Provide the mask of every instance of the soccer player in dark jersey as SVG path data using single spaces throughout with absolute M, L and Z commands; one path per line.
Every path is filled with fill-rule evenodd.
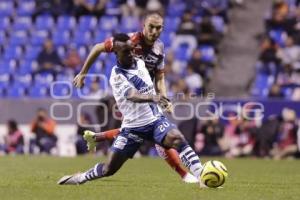
M 134 56 L 141 58 L 145 63 L 150 75 L 154 81 L 155 88 L 157 93 L 167 98 L 164 76 L 164 44 L 158 39 L 163 29 L 163 18 L 159 14 L 153 13 L 147 15 L 144 19 L 144 23 L 143 30 L 140 32 L 128 33 L 130 39 L 134 46 L 133 52 Z M 109 53 L 113 51 L 113 38 L 107 38 L 104 42 L 96 44 L 92 49 L 87 58 L 79 74 L 74 79 L 74 85 L 79 88 L 83 86 L 85 77 L 88 71 L 99 55 L 104 52 Z M 175 149 L 169 149 L 167 150 L 158 145 L 156 145 L 157 152 L 170 166 L 173 169 L 179 174 L 184 182 L 191 183 L 195 183 L 199 181 L 181 166 L 178 154 Z M 113 140 L 120 132 L 119 128 L 99 133 L 94 133 L 90 131 L 86 131 L 84 137 L 87 140 L 89 149 L 94 149 L 96 143 L 105 140 Z M 173 107 L 170 101 L 164 109 L 168 112 L 172 112 Z

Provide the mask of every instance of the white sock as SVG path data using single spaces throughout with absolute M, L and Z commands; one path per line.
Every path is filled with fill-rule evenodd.
M 196 178 L 199 178 L 201 172 L 203 168 L 203 167 L 198 156 L 194 151 L 189 145 L 186 145 L 180 153 L 179 156 L 182 162 L 190 171 Z

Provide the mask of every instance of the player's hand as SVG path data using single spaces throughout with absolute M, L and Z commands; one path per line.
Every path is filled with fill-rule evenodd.
M 166 97 L 162 96 L 160 99 L 159 104 L 164 111 L 170 113 L 170 114 L 173 113 L 173 106 L 170 100 L 171 99 L 169 99 Z
M 85 74 L 80 73 L 76 75 L 73 80 L 73 85 L 78 88 L 82 88 L 84 85 Z

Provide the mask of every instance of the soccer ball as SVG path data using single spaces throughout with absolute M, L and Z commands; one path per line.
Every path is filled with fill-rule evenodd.
M 219 187 L 220 186 L 224 184 L 228 174 L 227 170 L 224 164 L 220 162 L 215 160 L 210 160 L 212 161 L 208 161 L 203 165 L 203 169 L 200 175 L 201 182 L 208 187 L 213 188 Z

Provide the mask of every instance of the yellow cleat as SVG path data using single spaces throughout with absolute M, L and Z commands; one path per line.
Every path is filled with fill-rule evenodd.
M 95 133 L 91 131 L 87 130 L 83 132 L 85 133 L 84 134 L 83 137 L 85 141 L 86 139 L 87 145 L 87 147 L 89 151 L 95 151 L 96 149 Z

